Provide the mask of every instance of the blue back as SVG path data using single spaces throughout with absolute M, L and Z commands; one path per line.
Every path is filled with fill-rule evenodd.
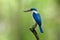
M 37 14 L 33 12 L 33 17 L 37 24 L 41 26 L 41 18 L 39 14 L 37 12 Z
M 39 14 L 37 12 L 37 15 L 34 11 L 33 13 L 33 17 L 36 22 L 39 26 L 40 32 L 43 33 L 43 31 L 41 25 L 41 18 Z

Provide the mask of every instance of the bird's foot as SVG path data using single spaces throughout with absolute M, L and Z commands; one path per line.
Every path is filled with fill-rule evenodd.
M 34 29 L 32 28 L 30 28 L 30 31 L 34 32 Z

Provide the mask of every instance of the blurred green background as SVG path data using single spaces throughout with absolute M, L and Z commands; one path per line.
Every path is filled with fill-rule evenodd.
M 31 12 L 29 13 L 24 13 L 24 10 L 28 9 L 33 7 L 37 9 L 40 14 L 42 18 L 42 27 L 44 31 L 43 35 L 42 32 L 41 34 L 38 27 L 36 28 L 38 35 L 41 40 L 60 40 L 60 0 L 0 0 L 0 40 L 36 40 L 36 39 L 29 29 L 34 23 L 34 20 L 33 22 Z

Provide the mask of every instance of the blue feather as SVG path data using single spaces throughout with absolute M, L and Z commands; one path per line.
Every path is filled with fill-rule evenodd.
M 43 33 L 42 27 L 40 26 L 39 25 L 40 32 Z
M 41 27 L 41 18 L 39 14 L 34 12 L 33 13 L 33 17 L 36 22 L 39 26 L 40 32 L 43 33 L 43 31 Z

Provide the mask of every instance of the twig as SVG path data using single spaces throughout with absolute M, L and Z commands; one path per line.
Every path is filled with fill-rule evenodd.
M 37 25 L 38 24 L 34 24 L 32 27 L 31 29 L 30 27 L 30 31 L 33 33 L 37 40 L 39 40 L 39 38 L 35 29 Z

